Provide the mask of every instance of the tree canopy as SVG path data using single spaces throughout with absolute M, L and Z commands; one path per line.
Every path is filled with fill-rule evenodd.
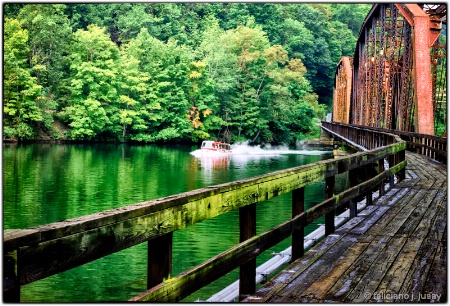
M 125 141 L 146 142 L 179 141 L 195 142 L 208 138 L 232 142 L 248 140 L 253 142 L 292 143 L 317 133 L 317 122 L 331 106 L 332 91 L 335 66 L 341 56 L 352 55 L 360 25 L 371 6 L 362 4 L 314 4 L 236 3 L 138 3 L 58 4 L 4 3 L 4 85 L 3 111 L 4 138 L 35 139 L 47 134 L 50 139 L 94 141 Z

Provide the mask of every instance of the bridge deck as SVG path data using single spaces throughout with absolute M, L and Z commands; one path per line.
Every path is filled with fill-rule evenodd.
M 407 152 L 406 179 L 389 191 L 331 235 L 318 244 L 264 285 L 252 296 L 243 301 L 248 302 L 272 302 L 276 303 L 295 302 L 429 302 L 446 302 L 447 276 L 447 171 L 445 166 L 433 162 L 420 155 Z

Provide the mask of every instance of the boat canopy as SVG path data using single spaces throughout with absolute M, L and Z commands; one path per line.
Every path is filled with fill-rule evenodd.
M 221 142 L 211 141 L 203 141 L 201 147 L 201 148 L 208 149 L 218 149 L 227 150 L 231 150 L 231 148 L 230 144 Z

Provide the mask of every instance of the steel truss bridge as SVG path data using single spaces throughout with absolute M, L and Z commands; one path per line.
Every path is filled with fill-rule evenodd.
M 333 104 L 333 122 L 352 124 L 440 136 L 446 135 L 447 106 L 446 93 L 447 60 L 446 45 L 446 4 L 375 4 L 362 25 L 353 57 L 342 57 L 336 68 Z

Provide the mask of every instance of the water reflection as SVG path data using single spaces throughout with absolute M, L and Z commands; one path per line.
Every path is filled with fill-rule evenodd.
M 230 161 L 231 157 L 230 155 L 225 155 L 223 156 L 204 156 L 200 157 L 200 160 L 202 169 L 207 170 L 225 170 L 229 168 Z
M 280 150 L 271 153 L 268 149 L 251 150 L 242 148 L 241 153 L 218 159 L 199 159 L 189 153 L 197 149 L 191 146 L 158 146 L 154 145 L 134 146 L 119 144 L 83 145 L 60 145 L 39 144 L 35 145 L 4 145 L 3 149 L 3 222 L 4 228 L 24 228 L 58 221 L 137 203 L 195 189 L 256 176 L 333 157 L 331 153 L 321 152 L 315 155 L 310 152 L 291 151 L 287 153 Z M 22 302 L 69 302 L 124 301 L 146 289 L 146 244 L 142 244 L 87 264 L 27 285 L 21 289 Z M 238 211 L 233 211 L 174 233 L 173 270 L 174 276 L 227 249 L 238 242 Z M 290 218 L 290 195 L 286 194 L 262 203 L 257 208 L 257 232 L 262 232 Z M 188 300 L 205 299 L 235 280 L 232 275 L 226 280 L 222 279 L 197 293 Z M 314 206 L 325 196 L 323 183 L 306 187 L 304 201 Z M 287 245 L 280 245 L 276 251 L 284 249 Z M 264 261 L 264 254 L 257 258 Z

